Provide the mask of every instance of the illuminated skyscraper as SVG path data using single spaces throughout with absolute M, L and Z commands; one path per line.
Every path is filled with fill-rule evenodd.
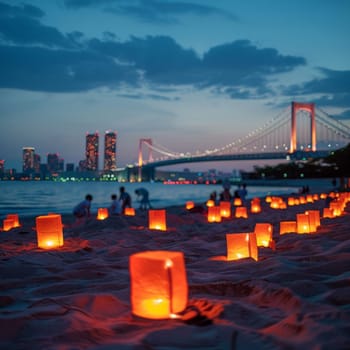
M 35 171 L 35 148 L 31 147 L 23 147 L 22 152 L 23 150 L 23 162 L 22 169 L 23 173 L 34 173 Z
M 93 134 L 87 134 L 86 137 L 86 170 L 91 171 L 97 171 L 98 169 L 98 161 L 99 155 L 98 151 L 99 145 L 99 136 L 97 132 Z
M 116 148 L 117 136 L 116 132 L 108 131 L 107 130 L 105 134 L 104 157 L 104 171 L 112 171 L 116 170 Z

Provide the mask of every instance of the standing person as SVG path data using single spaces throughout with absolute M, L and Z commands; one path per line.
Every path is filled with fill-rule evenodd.
M 91 213 L 90 214 L 91 204 L 93 197 L 90 193 L 85 196 L 85 200 L 84 200 L 74 207 L 73 211 L 73 215 L 76 217 L 78 222 L 80 222 L 82 219 L 90 217 Z
M 240 187 L 238 191 L 239 195 L 240 199 L 241 198 L 243 204 L 245 202 L 247 194 L 248 194 L 248 192 L 246 188 L 247 186 L 244 182 L 242 186 L 243 187 Z
M 112 200 L 111 204 L 109 208 L 109 211 L 110 215 L 118 215 L 122 213 L 122 207 L 120 199 L 119 201 L 116 194 L 112 194 L 111 196 L 111 200 Z
M 144 188 L 139 188 L 135 190 L 135 194 L 139 197 L 141 197 L 140 204 L 140 209 L 145 210 L 151 208 L 151 205 L 149 199 L 149 192 Z
M 119 190 L 120 192 L 119 201 L 120 199 L 122 209 L 122 213 L 124 213 L 126 207 L 131 207 L 131 196 L 125 191 L 125 187 L 123 186 L 121 186 Z

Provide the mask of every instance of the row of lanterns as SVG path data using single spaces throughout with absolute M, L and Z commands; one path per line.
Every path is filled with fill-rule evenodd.
M 186 273 L 184 254 L 178 251 L 170 251 L 158 250 L 140 252 L 133 254 L 129 257 L 130 289 L 130 296 L 132 313 L 137 316 L 152 319 L 160 319 L 175 318 L 187 307 L 188 299 L 188 285 Z M 256 223 L 254 232 L 244 233 L 226 233 L 227 261 L 236 260 L 248 257 L 258 261 L 258 247 L 269 247 L 274 249 L 275 244 L 273 240 L 273 226 L 269 223 Z M 63 227 L 60 214 L 50 214 L 36 217 L 36 224 L 38 247 L 46 249 L 63 246 Z M 302 214 L 297 214 L 295 222 L 280 222 L 280 235 L 287 232 L 310 233 L 315 232 L 320 223 L 319 210 L 309 210 Z M 149 210 L 149 228 L 166 231 L 166 212 L 164 208 L 160 210 Z M 346 194 L 331 203 L 329 208 L 333 211 L 339 210 L 341 214 L 350 198 L 350 194 Z M 13 225 L 19 225 L 18 216 L 10 214 L 5 220 L 14 220 Z M 284 232 L 281 227 L 286 228 Z

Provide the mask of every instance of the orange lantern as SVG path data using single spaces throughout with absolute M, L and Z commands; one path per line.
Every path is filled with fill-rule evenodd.
M 315 224 L 316 228 L 320 226 L 320 211 L 318 210 L 309 210 L 306 212 L 309 216 L 310 220 L 315 222 Z
M 246 207 L 237 207 L 235 211 L 235 217 L 238 218 L 248 218 L 247 209 Z
M 208 207 L 212 207 L 215 206 L 215 201 L 210 199 L 206 202 L 206 206 Z
M 238 260 L 244 258 L 248 258 L 250 257 L 257 261 L 258 259 L 258 254 L 256 234 L 254 233 L 226 233 L 227 251 L 227 261 L 234 260 Z
M 153 319 L 163 319 L 176 317 L 176 314 L 181 312 L 186 308 L 188 299 L 188 287 L 183 253 L 172 251 L 146 251 L 131 255 L 129 261 L 129 265 L 131 285 L 131 305 L 133 314 L 141 317 Z
M 309 220 L 309 216 L 306 214 L 297 214 L 297 233 L 301 234 L 304 233 L 310 233 Z
M 7 214 L 6 219 L 12 219 L 14 222 L 13 226 L 14 228 L 19 227 L 20 227 L 19 219 L 18 214 Z
M 287 206 L 286 202 L 282 201 L 279 203 L 279 209 L 287 209 Z
M 272 197 L 270 196 L 266 196 L 265 200 L 267 204 L 268 203 L 271 203 L 272 199 Z
M 236 206 L 241 206 L 242 205 L 242 201 L 241 198 L 234 198 L 233 205 Z
M 324 208 L 323 211 L 323 218 L 334 218 L 333 209 L 329 208 Z
M 261 212 L 261 208 L 260 201 L 254 200 L 252 200 L 251 203 L 251 213 L 259 213 Z
M 313 200 L 315 201 L 319 200 L 319 195 L 317 194 L 313 194 Z
M 272 242 L 273 242 L 272 238 L 273 228 L 272 224 L 268 223 L 256 223 L 254 231 L 256 235 L 257 242 L 257 246 L 259 247 L 264 246 L 262 247 L 267 247 L 272 246 Z
M 320 199 L 326 199 L 327 198 L 327 194 L 325 193 L 321 193 L 320 195 Z
M 149 215 L 149 229 L 153 229 L 157 230 L 166 231 L 167 227 L 166 226 L 166 210 L 164 209 L 151 209 L 148 211 Z
M 231 216 L 231 202 L 227 201 L 220 201 L 220 214 L 222 218 L 230 218 Z
M 212 207 L 208 207 L 208 211 L 207 218 L 208 222 L 212 223 L 215 222 L 220 222 L 222 221 L 220 207 L 218 206 L 214 206 Z
M 186 204 L 186 209 L 189 210 L 193 208 L 194 208 L 195 205 L 193 201 L 187 201 Z
M 280 224 L 280 235 L 287 233 L 293 233 L 297 232 L 297 225 L 296 221 L 281 221 Z
M 135 208 L 130 207 L 126 207 L 124 211 L 124 215 L 129 216 L 135 216 Z
M 306 202 L 309 203 L 313 203 L 314 202 L 313 195 L 309 194 L 306 196 Z
M 304 196 L 300 196 L 299 198 L 300 204 L 305 204 L 306 202 L 306 200 Z
M 106 220 L 104 219 L 108 218 L 109 213 L 108 212 L 108 208 L 98 208 L 97 217 L 98 220 Z
M 3 220 L 3 231 L 8 231 L 15 227 L 14 225 L 15 223 L 13 219 L 11 219 L 7 218 Z
M 39 248 L 50 249 L 59 247 L 63 245 L 63 227 L 61 218 L 61 214 L 51 214 L 53 215 L 37 216 L 36 220 L 37 240 Z
M 333 210 L 333 214 L 336 218 L 336 216 L 341 216 L 342 212 L 342 210 L 341 206 L 339 202 L 334 201 L 330 203 L 329 207 Z
M 288 197 L 287 204 L 288 202 L 288 206 L 292 206 L 296 205 L 295 200 L 295 198 L 293 197 Z
M 294 201 L 295 205 L 297 205 L 301 204 L 299 198 L 295 198 Z

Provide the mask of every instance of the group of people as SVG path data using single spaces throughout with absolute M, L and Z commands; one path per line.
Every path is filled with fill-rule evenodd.
M 230 191 L 231 187 L 231 185 L 228 181 L 223 183 L 223 190 L 219 195 L 219 201 L 230 201 L 236 199 L 234 198 L 239 198 L 244 202 L 248 193 L 247 189 L 247 185 L 245 183 L 238 185 L 238 187 L 233 193 L 233 195 Z M 215 201 L 213 202 L 217 202 L 217 195 L 216 191 L 215 191 L 210 194 L 210 199 Z
M 111 194 L 111 203 L 109 207 L 109 211 L 110 215 L 119 215 L 125 213 L 125 208 L 132 207 L 132 199 L 129 193 L 126 191 L 124 186 L 119 187 L 119 198 L 117 194 Z M 85 199 L 75 206 L 73 210 L 73 214 L 79 222 L 82 218 L 90 217 L 91 213 L 91 204 L 94 197 L 90 194 L 85 195 Z M 140 203 L 140 209 L 145 210 L 151 208 L 149 197 L 149 192 L 144 188 L 135 189 L 135 193 Z

